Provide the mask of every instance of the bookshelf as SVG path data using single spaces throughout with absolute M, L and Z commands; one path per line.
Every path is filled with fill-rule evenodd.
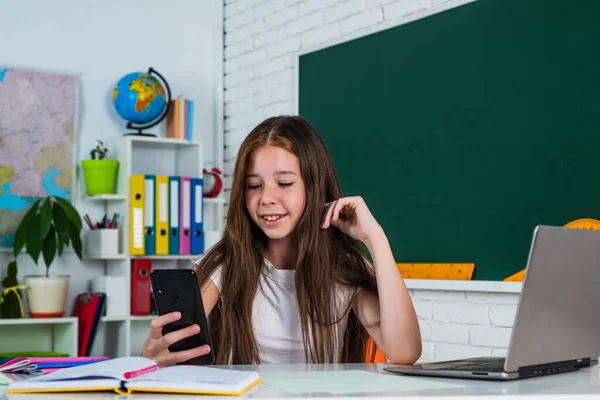
M 115 213 L 120 213 L 119 226 L 119 247 L 114 253 L 97 256 L 86 254 L 86 243 L 90 230 L 84 222 L 82 231 L 83 251 L 83 262 L 89 268 L 101 268 L 103 276 L 118 277 L 124 290 L 117 292 L 112 301 L 120 302 L 122 312 L 113 315 L 107 314 L 101 318 L 90 355 L 97 356 L 120 357 L 140 354 L 150 328 L 150 320 L 156 316 L 135 316 L 130 314 L 131 260 L 138 258 L 151 258 L 153 268 L 191 268 L 194 261 L 203 255 L 131 255 L 129 251 L 129 179 L 132 174 L 145 174 L 202 177 L 203 149 L 201 142 L 177 139 L 130 136 L 121 136 L 111 143 L 115 157 L 119 162 L 116 194 L 92 196 L 80 195 L 81 201 L 92 203 L 91 219 L 97 221 L 105 214 L 110 217 Z M 73 356 L 77 356 L 78 320 L 74 317 L 45 319 L 32 318 L 10 319 L 0 319 L 0 339 L 3 349 L 14 351 L 31 351 L 32 347 L 39 351 L 52 351 L 63 352 Z M 205 198 L 204 203 L 204 230 L 222 230 L 225 202 L 223 198 Z M 91 279 L 88 287 L 80 291 L 93 290 Z M 112 296 L 107 292 L 109 303 Z M 67 247 L 66 252 L 73 251 Z
M 77 356 L 78 324 L 78 319 L 74 317 L 66 317 L 62 318 L 31 318 L 9 319 L 0 319 L 0 341 L 5 352 L 26 352 L 34 349 L 37 351 L 50 351 L 66 353 L 70 356 Z
M 191 268 L 194 260 L 198 259 L 201 255 L 131 255 L 129 249 L 130 216 L 129 211 L 130 176 L 134 174 L 151 174 L 156 175 L 202 177 L 203 151 L 201 142 L 178 139 L 135 136 L 121 136 L 112 143 L 113 153 L 119 162 L 116 194 L 88 197 L 88 201 L 98 202 L 104 206 L 98 208 L 111 217 L 115 212 L 121 214 L 119 221 L 119 250 L 112 255 L 97 257 L 85 255 L 86 259 L 104 266 L 104 275 L 124 279 L 123 286 L 127 288 L 126 293 L 120 293 L 113 300 L 124 303 L 123 312 L 115 315 L 108 314 L 102 317 L 92 349 L 92 355 L 114 357 L 141 355 L 141 351 L 150 329 L 150 320 L 156 316 L 131 316 L 130 292 L 131 284 L 131 261 L 140 258 L 152 259 L 152 268 Z M 225 203 L 223 199 L 204 199 L 205 229 L 219 230 L 220 226 L 211 225 L 211 221 L 216 219 L 214 213 L 221 215 Z M 107 301 L 111 301 L 110 292 Z M 100 218 L 101 214 L 94 217 Z

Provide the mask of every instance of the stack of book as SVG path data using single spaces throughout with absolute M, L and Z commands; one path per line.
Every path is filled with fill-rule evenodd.
M 171 101 L 166 121 L 167 127 L 167 137 L 170 138 L 192 140 L 193 136 L 194 104 L 193 100 L 182 98 L 178 98 Z
M 31 376 L 48 374 L 60 370 L 99 362 L 108 360 L 108 357 L 18 357 L 14 358 L 0 358 L 0 382 L 8 383 L 19 380 L 25 376 Z

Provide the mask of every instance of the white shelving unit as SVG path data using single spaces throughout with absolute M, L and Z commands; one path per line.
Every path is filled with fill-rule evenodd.
M 119 249 L 113 255 L 93 256 L 85 254 L 87 235 L 89 229 L 84 223 L 83 234 L 83 262 L 88 264 L 89 268 L 102 267 L 104 275 L 119 277 L 125 280 L 126 292 L 121 294 L 116 301 L 125 301 L 125 313 L 121 315 L 107 315 L 102 317 L 93 344 L 92 355 L 114 357 L 140 355 L 150 328 L 150 320 L 155 316 L 130 316 L 131 260 L 138 258 L 151 258 L 153 268 L 191 268 L 194 261 L 203 255 L 156 255 L 132 256 L 129 252 L 129 183 L 131 174 L 143 174 L 202 177 L 203 155 L 202 143 L 197 141 L 139 136 L 124 136 L 111 143 L 119 163 L 116 194 L 93 196 L 81 195 L 81 200 L 92 203 L 94 211 L 90 216 L 94 220 L 100 220 L 104 214 L 110 217 L 119 212 Z M 78 328 L 78 319 L 73 317 L 41 319 L 28 318 L 16 319 L 0 319 L 0 342 L 3 348 L 12 351 L 61 351 L 73 356 L 77 356 Z M 204 203 L 204 230 L 220 230 L 222 225 L 225 201 L 221 198 L 205 198 Z
M 119 169 L 117 181 L 117 194 L 89 197 L 88 200 L 102 202 L 105 206 L 104 213 L 111 216 L 116 212 L 121 214 L 120 222 L 120 248 L 118 254 L 101 257 L 85 257 L 90 260 L 99 261 L 104 264 L 105 275 L 123 277 L 126 281 L 127 288 L 131 288 L 131 260 L 138 258 L 152 259 L 152 268 L 191 268 L 194 261 L 202 255 L 129 255 L 129 183 L 131 174 L 142 174 L 202 177 L 203 151 L 202 142 L 174 139 L 137 136 L 121 136 L 113 145 L 114 153 L 119 163 Z M 103 355 L 111 357 L 140 355 L 150 328 L 150 320 L 155 316 L 130 316 L 130 290 L 120 299 L 127 302 L 126 315 L 109 315 L 102 317 L 92 351 L 92 355 Z M 222 227 L 210 223 L 223 217 L 224 200 L 220 198 L 204 200 L 204 229 L 218 230 Z
M 67 317 L 63 318 L 31 318 L 9 319 L 0 319 L 0 342 L 5 352 L 26 352 L 34 350 L 37 351 L 51 351 L 67 353 L 70 356 L 77 356 L 78 330 L 78 320 L 74 317 Z

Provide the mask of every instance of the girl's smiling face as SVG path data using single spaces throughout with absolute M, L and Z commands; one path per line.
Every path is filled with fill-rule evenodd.
M 304 211 L 306 199 L 305 188 L 300 169 L 298 158 L 293 154 L 282 148 L 268 145 L 260 148 L 253 152 L 248 162 L 245 180 L 245 201 L 247 210 L 255 224 L 272 240 L 283 239 L 293 232 Z

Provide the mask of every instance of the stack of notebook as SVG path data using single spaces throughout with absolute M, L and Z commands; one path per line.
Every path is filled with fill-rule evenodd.
M 0 358 L 0 384 L 6 384 L 33 376 L 48 374 L 62 369 L 76 367 L 108 360 L 108 357 L 18 357 L 14 358 Z
M 84 365 L 102 361 L 108 360 L 108 357 L 19 357 L 11 359 L 0 359 L 0 372 L 17 373 L 30 373 L 45 374 L 56 371 L 60 369 Z

